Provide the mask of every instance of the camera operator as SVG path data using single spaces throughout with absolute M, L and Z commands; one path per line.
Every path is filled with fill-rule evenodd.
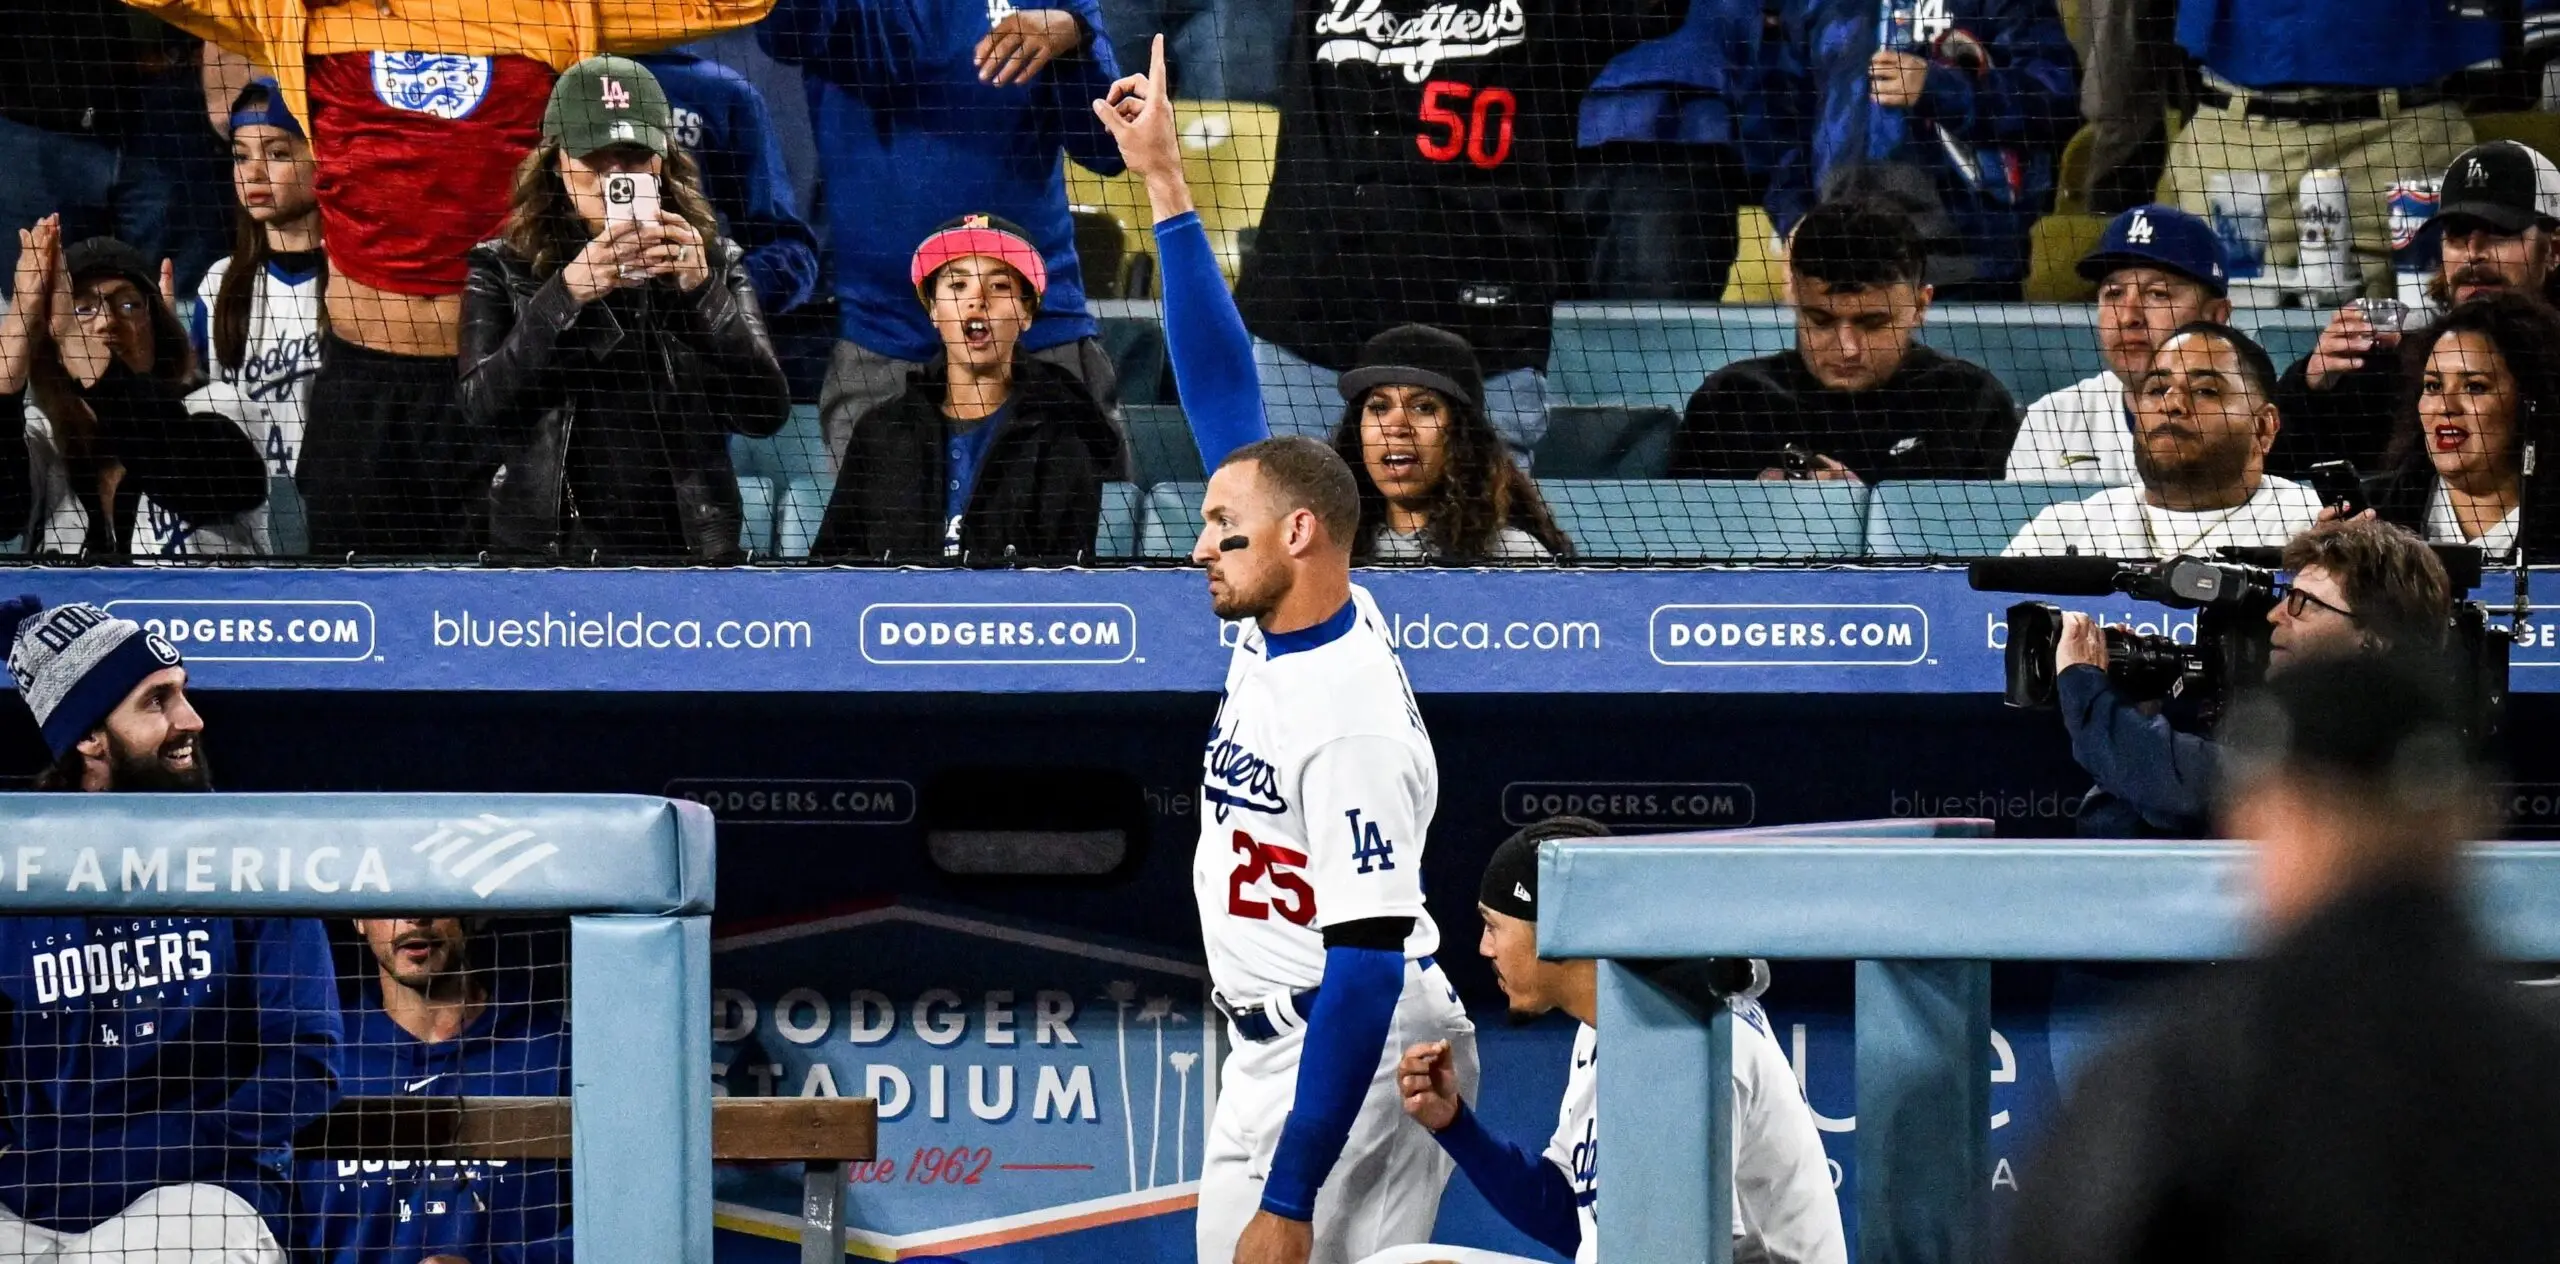
M 2431 550 L 2406 529 L 2368 519 L 2323 522 L 2297 535 L 2284 547 L 2283 568 L 2293 577 L 2267 618 L 2272 627 L 2267 673 L 2272 677 L 2295 663 L 2318 657 L 2365 655 L 2441 656 L 2453 596 L 2447 574 Z M 2075 759 L 2097 782 L 2078 812 L 2078 833 L 2085 837 L 2202 837 L 2207 827 L 2220 754 L 2210 737 L 2178 729 L 2160 710 L 2125 698 L 2108 678 L 2105 630 L 2087 614 L 2066 614 L 2057 651 L 2056 691 Z

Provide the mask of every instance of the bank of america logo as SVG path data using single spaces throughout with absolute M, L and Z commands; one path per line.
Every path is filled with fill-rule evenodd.
M 471 819 L 447 823 L 413 845 L 413 851 L 425 856 L 436 874 L 458 882 L 480 875 L 470 888 L 484 900 L 520 875 L 558 852 L 556 845 L 539 841 L 537 833 L 510 820 L 486 813 Z

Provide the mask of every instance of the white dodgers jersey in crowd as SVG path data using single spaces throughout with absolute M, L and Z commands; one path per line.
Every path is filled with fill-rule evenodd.
M 219 414 L 239 424 L 257 446 L 270 476 L 292 477 L 297 469 L 305 422 L 304 397 L 317 366 L 320 343 L 321 273 L 296 274 L 272 263 L 257 279 L 241 365 L 224 367 L 210 348 L 211 307 L 232 260 L 216 262 L 200 285 L 193 326 L 201 369 L 212 379 L 185 402 L 190 412 Z M 145 498 L 139 502 L 132 547 L 135 557 L 268 555 L 275 552 L 268 508 L 263 506 L 229 520 L 191 525 Z
M 1211 978 L 1221 997 L 1240 1006 L 1315 986 L 1322 981 L 1325 952 L 1321 931 L 1328 925 L 1377 918 L 1413 918 L 1405 955 L 1412 960 L 1435 952 L 1439 935 L 1422 901 L 1421 860 L 1438 793 L 1436 758 L 1403 671 L 1373 599 L 1355 584 L 1345 611 L 1313 629 L 1267 636 L 1248 621 L 1232 658 L 1218 717 L 1204 759 L 1200 839 L 1193 877 Z
M 1732 1067 L 1735 1203 L 1732 1222 L 1737 1264 L 1754 1260 L 1846 1264 L 1845 1240 L 1826 1158 L 1810 1109 L 1767 1016 L 1755 1000 L 1737 997 L 1727 1002 L 1734 1013 Z M 1598 1259 L 1597 1033 L 1584 1024 L 1577 1031 L 1567 1087 L 1545 1158 L 1566 1173 L 1576 1197 L 1581 1232 L 1575 1264 L 1595 1264 Z

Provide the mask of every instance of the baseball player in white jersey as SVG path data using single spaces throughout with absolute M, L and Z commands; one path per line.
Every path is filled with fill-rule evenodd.
M 1557 817 L 1531 825 L 1504 842 L 1488 865 L 1479 896 L 1485 927 L 1481 943 L 1514 1014 L 1527 1019 L 1561 1008 L 1581 1021 L 1557 1128 L 1542 1155 L 1491 1135 L 1466 1104 L 1467 1091 L 1450 1067 L 1452 1052 L 1434 1043 L 1412 1046 L 1401 1061 L 1400 1082 L 1405 1110 L 1444 1147 L 1492 1206 L 1521 1231 L 1581 1264 L 1598 1261 L 1596 968 L 1593 961 L 1541 961 L 1536 950 L 1537 847 L 1546 839 L 1606 836 L 1606 828 L 1583 818 Z M 1751 961 L 1747 977 L 1735 970 L 1732 1076 L 1735 1191 L 1733 1259 L 1789 1264 L 1847 1264 L 1843 1229 L 1824 1151 L 1809 1106 L 1756 998 L 1767 982 L 1766 965 Z M 1430 1245 L 1396 1249 L 1373 1256 L 1364 1264 L 1531 1264 L 1517 1256 Z
M 1350 471 L 1330 448 L 1301 437 L 1252 442 L 1229 455 L 1209 482 L 1195 559 L 1205 565 L 1215 613 L 1244 623 L 1203 765 L 1202 831 L 1193 871 L 1214 995 L 1232 1034 L 1210 1127 L 1196 1224 L 1201 1264 L 1346 1264 L 1390 1246 L 1427 1241 L 1453 1163 L 1428 1137 L 1404 1121 L 1398 1105 L 1398 1050 L 1425 1041 L 1445 1050 L 1451 1078 L 1472 1090 L 1477 1077 L 1472 1026 L 1433 957 L 1439 932 L 1424 908 L 1420 866 L 1438 789 L 1434 752 L 1378 609 L 1348 578 L 1358 499 Z

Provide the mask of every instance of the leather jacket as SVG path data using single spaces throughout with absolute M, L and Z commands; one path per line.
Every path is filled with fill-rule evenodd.
M 708 279 L 690 295 L 665 278 L 581 304 L 570 295 L 560 271 L 538 276 L 527 259 L 501 240 L 472 250 L 460 335 L 459 408 L 466 430 L 504 469 L 490 492 L 490 546 L 496 551 L 586 560 L 598 556 L 720 562 L 739 560 L 742 508 L 728 449 L 728 435 L 770 436 L 785 424 L 789 395 L 734 242 L 718 240 Z

